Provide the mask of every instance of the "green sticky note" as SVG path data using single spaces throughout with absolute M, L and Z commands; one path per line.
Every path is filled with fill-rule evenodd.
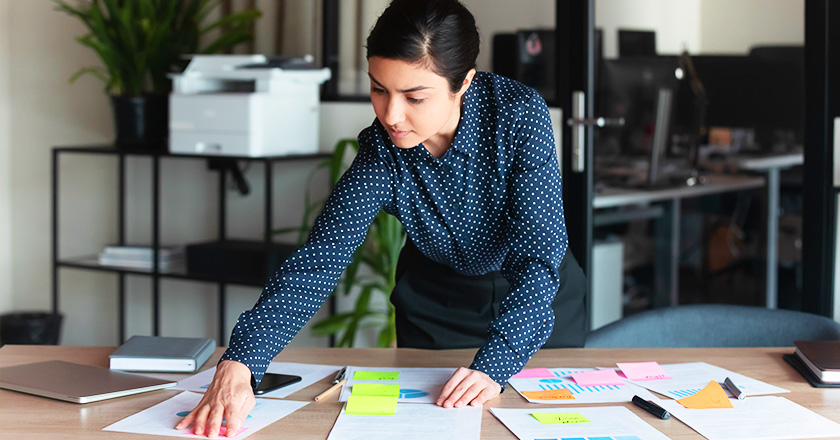
M 400 388 L 398 384 L 386 384 L 364 383 L 355 383 L 352 388 L 352 395 L 372 396 L 393 397 L 399 397 L 400 392 Z
M 541 412 L 536 412 L 531 415 L 543 424 L 565 424 L 588 423 L 591 422 L 579 413 L 559 412 L 561 413 Z
M 362 415 L 395 415 L 398 397 L 394 396 L 370 396 L 351 394 L 347 402 L 345 410 L 345 414 Z
M 398 380 L 399 372 L 380 372 L 360 371 L 356 371 L 353 376 L 353 380 L 381 381 L 389 381 Z

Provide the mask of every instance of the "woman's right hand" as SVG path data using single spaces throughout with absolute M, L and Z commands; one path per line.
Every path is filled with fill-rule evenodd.
M 212 381 L 200 402 L 189 414 L 176 425 L 175 429 L 181 430 L 193 425 L 192 433 L 200 436 L 215 437 L 219 435 L 222 419 L 226 419 L 227 437 L 234 437 L 242 425 L 248 414 L 255 404 L 255 400 L 251 384 L 251 370 L 242 363 L 228 360 L 218 363 L 216 372 Z

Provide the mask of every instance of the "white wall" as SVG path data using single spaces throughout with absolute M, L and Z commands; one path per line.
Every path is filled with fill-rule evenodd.
M 596 28 L 603 29 L 603 57 L 608 58 L 617 58 L 617 29 L 642 30 L 654 30 L 657 34 L 657 54 L 678 54 L 685 47 L 693 53 L 701 49 L 700 7 L 703 1 L 699 0 L 638 0 L 631 2 L 624 0 L 595 0 Z
M 735 1 L 719 0 L 702 0 L 700 4 L 701 46 L 703 52 L 714 53 L 746 53 L 751 46 L 757 43 L 766 44 L 804 44 L 804 0 L 739 0 Z
M 11 260 L 11 181 L 10 120 L 10 102 L 8 97 L 10 92 L 9 70 L 9 62 L 11 19 L 9 0 L 0 0 L 0 314 L 12 309 L 11 298 L 12 279 Z

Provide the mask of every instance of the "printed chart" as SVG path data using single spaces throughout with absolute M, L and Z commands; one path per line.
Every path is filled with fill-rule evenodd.
M 109 431 L 181 437 L 196 438 L 196 435 L 191 433 L 192 427 L 180 431 L 173 429 L 181 418 L 199 403 L 202 395 L 190 392 L 184 392 L 167 400 L 106 427 L 102 431 Z M 242 439 L 288 415 L 309 403 L 303 402 L 259 398 L 236 436 L 230 438 Z M 223 437 L 227 434 L 223 421 L 223 431 L 219 437 Z
M 637 381 L 630 381 L 662 395 L 677 399 L 681 399 L 692 395 L 700 391 L 712 380 L 722 384 L 728 376 L 747 396 L 786 393 L 790 391 L 704 362 L 695 362 L 693 363 L 667 364 L 660 366 L 672 379 Z
M 490 408 L 491 413 L 497 418 L 521 440 L 548 439 L 561 440 L 565 439 L 614 440 L 664 440 L 668 438 L 625 407 L 606 406 L 608 407 L 586 407 L 539 409 Z
M 635 394 L 647 400 L 657 399 L 644 388 L 625 381 L 623 385 L 582 386 L 576 383 L 572 377 L 572 374 L 596 371 L 592 368 L 580 368 L 576 369 L 564 368 L 555 368 L 553 369 L 541 369 L 546 372 L 543 376 L 550 374 L 552 377 L 542 377 L 512 378 L 508 381 L 518 393 L 532 403 L 569 404 L 596 403 L 629 402 Z
M 442 388 L 454 372 L 455 368 L 390 368 L 368 367 L 348 366 L 345 375 L 347 381 L 341 391 L 339 401 L 346 402 L 351 393 L 353 385 L 357 383 L 399 384 L 400 392 L 398 402 L 411 403 L 435 403 L 440 394 Z

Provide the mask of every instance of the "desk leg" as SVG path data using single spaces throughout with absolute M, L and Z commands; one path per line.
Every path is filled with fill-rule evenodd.
M 653 308 L 675 306 L 679 304 L 679 277 L 678 273 L 679 265 L 680 219 L 681 201 L 676 198 L 663 202 L 664 213 L 654 223 L 655 256 Z
M 766 242 L 766 307 L 770 309 L 776 309 L 778 304 L 777 279 L 778 243 L 779 217 L 780 195 L 780 168 L 770 168 L 767 172 L 767 189 L 766 212 L 767 221 Z

